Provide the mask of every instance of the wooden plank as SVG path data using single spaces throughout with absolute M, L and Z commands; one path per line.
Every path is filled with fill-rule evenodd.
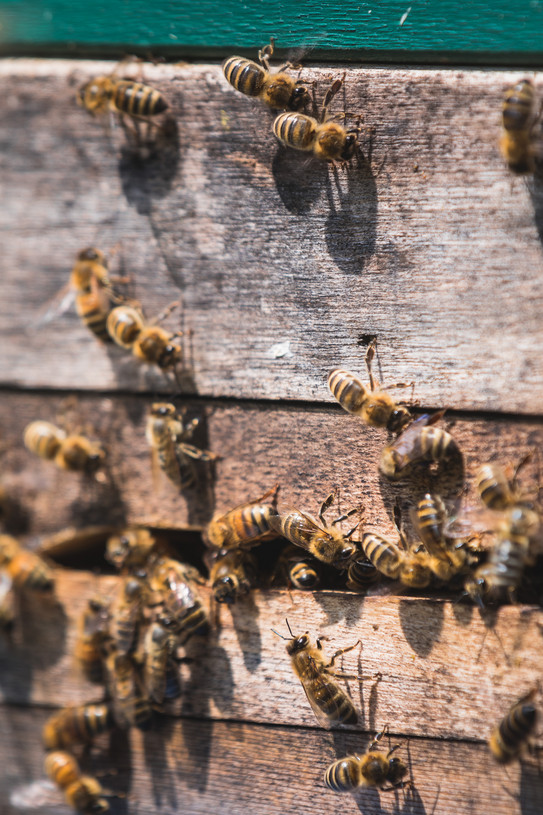
M 0 65 L 7 108 L 1 124 L 2 156 L 3 292 L 0 315 L 3 343 L 0 382 L 17 385 L 108 390 L 172 390 L 173 384 L 156 372 L 146 370 L 120 349 L 100 346 L 71 312 L 40 326 L 39 310 L 65 283 L 76 251 L 93 242 L 109 249 L 122 242 L 112 265 L 133 277 L 131 293 L 141 300 L 149 317 L 182 296 L 185 328 L 192 330 L 184 389 L 204 395 L 331 401 L 325 382 L 328 371 L 339 363 L 363 374 L 367 337 L 377 336 L 382 381 L 416 381 L 415 397 L 424 405 L 539 413 L 543 383 L 541 304 L 543 297 L 543 257 L 541 251 L 541 192 L 539 179 L 513 179 L 501 160 L 497 147 L 502 93 L 520 74 L 353 68 L 346 73 L 345 99 L 338 98 L 337 108 L 363 112 L 365 125 L 375 128 L 371 164 L 361 157 L 345 170 L 316 166 L 302 156 L 279 148 L 271 131 L 272 115 L 228 86 L 217 65 L 145 67 L 145 78 L 162 90 L 172 106 L 179 132 L 179 146 L 145 163 L 131 157 L 118 127 L 109 138 L 106 128 L 73 104 L 74 89 L 87 77 L 111 70 L 111 64 L 4 60 Z M 314 68 L 304 72 L 320 100 L 335 71 Z M 364 156 L 368 156 L 369 134 L 362 137 Z M 168 325 L 178 328 L 180 319 L 173 314 Z
M 49 0 L 45 9 L 33 2 L 2 5 L 3 24 L 1 40 L 5 46 L 11 43 L 65 43 L 73 53 L 74 45 L 126 46 L 168 47 L 169 51 L 182 55 L 188 51 L 221 50 L 232 45 L 259 48 L 273 33 L 284 47 L 313 47 L 330 52 L 355 49 L 359 54 L 384 57 L 392 51 L 403 51 L 403 63 L 411 52 L 429 52 L 437 58 L 448 52 L 458 60 L 466 54 L 484 53 L 487 60 L 515 52 L 525 57 L 527 51 L 541 52 L 542 19 L 537 6 L 526 2 L 513 5 L 501 0 L 491 4 L 485 0 L 477 0 L 461 8 L 452 2 L 430 3 L 411 6 L 397 0 L 381 5 L 363 3 L 347 10 L 338 2 L 295 3 L 291 0 L 262 7 L 257 3 L 246 4 L 241 11 L 235 0 L 225 0 L 220 9 L 210 0 L 205 0 L 197 6 L 172 5 L 163 0 L 151 8 L 141 0 L 131 0 L 129 6 L 117 0 L 112 0 L 111 4 L 97 3 L 92 14 L 83 8 L 55 0 Z
M 194 661 L 181 666 L 183 697 L 176 713 L 190 717 L 315 728 L 319 725 L 291 668 L 284 644 L 271 629 L 286 633 L 285 615 L 295 633 L 309 631 L 312 637 L 327 635 L 326 654 L 362 639 L 362 647 L 343 656 L 340 670 L 360 675 L 382 674 L 381 681 L 348 682 L 350 694 L 361 715 L 357 729 L 368 732 L 389 721 L 395 733 L 405 736 L 485 741 L 494 723 L 520 695 L 534 687 L 542 672 L 541 632 L 543 612 L 536 606 L 505 606 L 481 616 L 472 606 L 440 600 L 391 595 L 362 597 L 345 592 L 320 591 L 313 594 L 276 590 L 256 593 L 230 609 L 223 607 L 212 609 L 213 630 L 208 639 L 190 642 L 187 651 Z M 117 578 L 58 570 L 56 596 L 60 605 L 26 597 L 20 624 L 11 647 L 4 639 L 0 644 L 0 659 L 7 668 L 0 678 L 1 699 L 6 702 L 54 706 L 100 700 L 100 689 L 83 681 L 72 658 L 77 617 L 89 597 L 99 591 L 113 598 Z M 209 589 L 200 590 L 209 606 Z
M 325 814 L 337 811 L 338 805 L 346 815 L 371 812 L 449 815 L 452 810 L 460 815 L 475 815 L 486 810 L 490 801 L 495 815 L 539 815 L 543 781 L 532 758 L 503 770 L 491 758 L 485 746 L 418 739 L 404 743 L 401 755 L 409 764 L 413 787 L 391 794 L 362 789 L 356 796 L 334 794 L 325 788 L 321 777 L 327 765 L 340 755 L 366 748 L 368 737 L 343 733 L 334 739 L 328 734 L 281 727 L 273 728 L 229 722 L 175 721 L 164 719 L 159 728 L 145 735 L 132 731 L 128 741 L 121 732 L 114 737 L 110 747 L 103 743 L 82 761 L 86 771 L 98 774 L 102 784 L 119 798 L 109 798 L 113 815 L 132 813 L 139 815 L 167 815 L 181 806 L 187 815 L 221 810 L 232 815 L 281 815 L 286 811 L 309 815 L 317 809 Z M 43 711 L 0 707 L 0 753 L 8 759 L 0 763 L 0 802 L 4 815 L 32 815 L 38 805 L 42 815 L 70 815 L 71 811 L 43 774 L 43 755 L 37 734 L 47 714 Z
M 280 483 L 280 506 L 295 505 L 313 514 L 335 485 L 340 489 L 340 510 L 364 504 L 366 522 L 387 534 L 395 534 L 392 519 L 394 502 L 400 502 L 409 529 L 409 509 L 428 488 L 442 492 L 446 498 L 455 499 L 464 482 L 462 469 L 455 467 L 437 480 L 389 483 L 378 474 L 379 457 L 388 437 L 385 432 L 369 428 L 339 408 L 226 403 L 186 400 L 187 417 L 201 419 L 201 428 L 195 443 L 221 456 L 213 469 L 199 468 L 199 489 L 181 492 L 163 476 L 154 480 L 145 431 L 146 417 L 152 398 L 81 394 L 69 415 L 83 427 L 90 425 L 89 435 L 102 441 L 108 452 L 108 468 L 103 482 L 61 470 L 27 451 L 22 442 L 24 427 L 35 418 L 58 422 L 66 402 L 63 396 L 44 393 L 3 393 L 0 404 L 0 426 L 3 450 L 1 483 L 14 504 L 7 526 L 13 533 L 32 536 L 55 533 L 64 527 L 100 524 L 139 523 L 174 529 L 201 529 L 216 511 L 223 512 L 245 500 L 256 498 L 276 483 Z M 467 501 L 478 502 L 471 485 L 478 465 L 490 459 L 516 464 L 525 454 L 543 447 L 543 430 L 540 420 L 475 419 L 471 417 L 455 417 L 443 423 L 453 434 L 465 458 Z M 522 472 L 522 484 L 528 492 L 538 490 L 538 459 L 536 455 Z

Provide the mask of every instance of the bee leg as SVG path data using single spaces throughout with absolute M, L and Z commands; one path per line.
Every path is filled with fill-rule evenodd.
M 411 779 L 404 781 L 403 779 L 394 784 L 387 787 L 379 787 L 379 790 L 384 792 L 389 791 L 393 791 L 399 788 L 411 787 L 413 783 Z
M 345 71 L 343 75 L 340 79 L 335 80 L 332 85 L 328 90 L 325 96 L 321 113 L 320 121 L 322 122 L 326 121 L 328 112 L 328 108 L 333 98 L 339 91 L 343 85 L 346 74 Z
M 329 508 L 333 502 L 338 492 L 337 488 L 334 489 L 323 502 L 321 505 L 318 516 L 321 521 L 325 525 L 324 515 Z
M 171 303 L 160 313 L 154 319 L 150 321 L 150 325 L 155 325 L 161 322 L 167 318 L 173 311 L 181 305 L 181 300 L 178 300 Z M 178 332 L 177 336 L 182 336 Z
M 369 753 L 370 752 L 378 748 L 380 740 L 389 732 L 389 726 L 390 725 L 386 724 L 381 732 L 376 735 L 373 740 L 368 749 Z
M 329 662 L 325 667 L 328 669 L 333 666 L 335 661 L 337 657 L 352 650 L 362 643 L 361 642 L 360 638 L 354 645 L 340 649 L 334 653 Z M 323 639 L 325 638 L 320 638 Z
M 275 42 L 275 38 L 271 37 L 269 45 L 268 45 L 258 51 L 258 59 L 261 64 L 268 73 L 270 69 L 269 60 L 273 54 L 274 50 Z
M 365 361 L 368 372 L 369 379 L 370 383 L 370 389 L 373 391 L 379 388 L 379 384 L 377 380 L 373 377 L 372 370 L 372 365 L 375 354 L 377 339 L 378 338 L 374 338 L 368 345 L 365 357 Z
M 380 681 L 382 678 L 382 673 L 378 672 L 372 675 L 362 675 L 340 672 L 333 670 L 335 671 L 327 671 L 336 678 L 343 679 L 353 679 L 359 681 L 372 680 L 376 682 Z

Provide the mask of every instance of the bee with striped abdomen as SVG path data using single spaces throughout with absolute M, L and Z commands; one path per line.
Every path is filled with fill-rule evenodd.
M 103 663 L 111 641 L 110 628 L 110 619 L 109 602 L 104 598 L 97 596 L 89 600 L 79 619 L 78 626 L 78 633 L 74 650 L 74 656 L 84 675 L 90 682 L 100 684 L 104 681 Z
M 116 344 L 130 351 L 140 361 L 149 364 L 154 364 L 163 371 L 174 370 L 183 358 L 183 350 L 179 343 L 175 342 L 176 338 L 181 337 L 183 332 L 171 332 L 160 327 L 157 323 L 163 319 L 178 305 L 177 301 L 151 322 L 146 321 L 140 309 L 132 305 L 121 305 L 112 309 L 108 316 L 106 326 L 109 335 Z
M 70 285 L 75 294 L 76 310 L 83 323 L 100 341 L 109 342 L 110 338 L 106 328 L 107 318 L 112 307 L 112 291 L 106 257 L 101 251 L 93 247 L 88 247 L 78 253 L 76 261 L 70 276 Z
M 358 545 L 349 539 L 359 526 L 359 522 L 345 535 L 334 525 L 358 511 L 355 509 L 327 524 L 324 515 L 336 495 L 335 490 L 325 500 L 322 504 L 319 513 L 319 522 L 314 518 L 296 509 L 291 509 L 277 514 L 271 518 L 271 525 L 275 532 L 284 537 L 293 544 L 304 549 L 318 560 L 339 569 L 345 569 L 360 551 Z
M 196 481 L 195 460 L 210 462 L 218 457 L 214 454 L 196 447 L 188 442 L 199 423 L 196 418 L 186 425 L 172 403 L 155 403 L 151 406 L 146 427 L 146 437 L 160 468 L 171 481 L 182 490 L 193 487 Z
M 349 590 L 357 592 L 365 592 L 371 586 L 380 580 L 381 574 L 372 562 L 365 556 L 365 555 L 361 554 L 351 562 L 348 568 L 346 586 Z
M 94 115 L 98 115 L 110 112 L 149 122 L 153 118 L 167 110 L 169 106 L 160 92 L 146 84 L 129 79 L 120 79 L 115 76 L 117 69 L 112 74 L 93 78 L 79 88 L 76 98 L 77 103 Z
M 326 664 L 322 652 L 321 640 L 316 639 L 316 645 L 312 645 L 308 633 L 295 637 L 287 621 L 290 637 L 286 637 L 274 632 L 283 639 L 288 640 L 286 650 L 291 659 L 292 668 L 302 685 L 312 709 L 320 723 L 329 726 L 337 724 L 356 724 L 358 715 L 352 701 L 339 685 L 336 680 L 337 673 L 332 669 L 336 658 L 356 647 L 360 641 L 349 647 L 338 650 Z M 358 679 L 371 678 L 381 678 L 377 677 L 357 677 Z M 344 678 L 349 678 L 349 675 L 342 674 Z
M 113 716 L 117 725 L 122 728 L 137 727 L 143 730 L 147 729 L 151 724 L 152 712 L 150 701 L 144 692 L 134 663 L 129 655 L 120 654 L 113 649 L 105 659 L 106 675 L 106 684 L 111 695 Z
M 145 587 L 143 579 L 133 576 L 127 576 L 123 581 L 120 598 L 113 612 L 111 630 L 116 649 L 119 654 L 125 655 L 131 652 L 135 645 L 139 624 L 143 615 L 143 607 L 145 595 Z
M 505 91 L 502 112 L 502 118 L 503 128 L 500 143 L 500 150 L 511 171 L 517 174 L 524 174 L 533 172 L 535 168 L 535 160 L 538 156 L 539 152 L 534 135 L 534 128 L 539 118 L 536 112 L 536 104 L 535 91 L 532 81 L 528 79 L 523 79 Z
M 277 566 L 277 570 L 283 574 L 289 584 L 295 588 L 301 590 L 310 591 L 315 589 L 319 586 L 321 577 L 320 573 L 322 568 L 319 561 L 304 554 L 299 547 L 289 543 L 285 546 L 280 555 Z
M 423 544 L 427 554 L 424 561 L 439 580 L 447 582 L 466 567 L 468 561 L 466 550 L 461 542 L 450 541 L 445 537 L 444 528 L 447 517 L 445 506 L 442 499 L 438 496 L 427 493 L 419 502 L 413 514 L 413 520 L 415 528 Z
M 436 462 L 441 465 L 453 459 L 458 459 L 461 455 L 458 445 L 449 432 L 434 425 L 443 415 L 442 410 L 431 416 L 426 413 L 412 422 L 399 434 L 393 442 L 385 447 L 382 452 L 379 467 L 380 472 L 390 480 L 396 480 L 402 478 L 409 470 L 412 465 L 422 462 Z
M 328 108 L 332 99 L 338 92 L 343 84 L 343 79 L 337 79 L 326 94 L 321 115 L 320 121 L 310 116 L 297 112 L 288 112 L 280 114 L 275 120 L 273 126 L 273 131 L 278 140 L 284 145 L 299 150 L 312 153 L 316 158 L 327 161 L 349 161 L 353 156 L 358 143 L 358 129 L 347 130 L 328 116 Z
M 272 109 L 281 110 L 297 110 L 305 104 L 309 98 L 307 90 L 283 70 L 292 66 L 287 62 L 274 73 L 270 73 L 269 59 L 273 54 L 275 39 L 271 38 L 269 45 L 259 51 L 259 64 L 251 60 L 237 56 L 233 56 L 225 60 L 222 66 L 223 73 L 228 82 L 238 91 L 250 97 L 258 98 Z
M 489 747 L 494 757 L 499 763 L 506 764 L 517 758 L 528 743 L 529 738 L 536 726 L 538 717 L 537 710 L 531 701 L 538 690 L 534 689 L 514 703 L 504 718 L 494 727 L 489 740 Z
M 17 590 L 26 590 L 34 592 L 47 593 L 52 591 L 54 586 L 54 575 L 52 570 L 45 560 L 36 553 L 22 548 L 17 539 L 8 535 L 0 535 L 0 568 L 4 569 L 8 578 Z
M 370 389 L 355 375 L 343 369 L 335 369 L 329 374 L 328 383 L 330 390 L 341 406 L 348 412 L 358 416 L 367 424 L 374 427 L 385 428 L 391 432 L 398 433 L 411 421 L 411 414 L 407 408 L 396 403 L 374 378 L 371 370 L 372 362 L 375 354 L 376 340 L 369 344 L 365 359 L 369 377 Z M 398 388 L 411 386 L 406 383 L 399 383 L 389 387 Z
M 393 580 L 399 580 L 402 584 L 411 588 L 424 588 L 431 583 L 431 574 L 426 557 L 402 548 L 396 543 L 376 533 L 365 533 L 362 538 L 361 545 L 364 554 L 380 573 Z
M 179 644 L 183 645 L 193 636 L 202 636 L 208 634 L 209 626 L 207 615 L 200 599 L 190 584 L 196 582 L 202 582 L 199 572 L 193 567 L 170 558 L 160 557 L 153 566 L 149 579 L 150 590 L 159 594 L 163 608 L 164 616 L 168 618 L 171 630 L 175 631 Z
M 159 615 L 151 624 L 145 633 L 143 648 L 144 655 L 143 678 L 145 690 L 151 700 L 157 704 L 161 704 L 166 696 L 168 667 L 174 665 L 173 660 L 177 647 L 178 641 L 173 620 L 165 615 Z
M 352 792 L 360 788 L 377 788 L 383 791 L 389 791 L 405 785 L 403 779 L 408 771 L 407 766 L 397 757 L 390 757 L 401 745 L 396 745 L 386 753 L 378 749 L 380 740 L 388 730 L 388 725 L 375 738 L 364 755 L 350 755 L 335 761 L 325 771 L 324 780 L 327 787 L 337 793 Z
M 30 423 L 24 430 L 24 444 L 30 452 L 46 460 L 51 460 L 61 469 L 79 472 L 92 473 L 101 466 L 105 459 L 106 454 L 104 449 L 100 443 L 91 441 L 81 434 L 67 434 L 61 429 L 49 422 L 39 420 Z
M 250 552 L 237 548 L 209 552 L 207 558 L 209 565 L 209 579 L 215 600 L 220 603 L 233 604 L 240 598 L 248 594 L 255 582 L 256 576 L 256 564 Z
M 110 730 L 114 725 L 110 705 L 105 703 L 63 708 L 49 718 L 43 727 L 43 743 L 46 750 L 63 750 L 77 744 L 89 743 L 97 736 Z
M 279 484 L 274 487 L 258 498 L 238 506 L 221 515 L 216 514 L 203 532 L 204 543 L 210 548 L 216 550 L 242 548 L 251 548 L 264 540 L 277 536 L 271 525 L 271 519 L 277 514 L 276 503 Z
M 103 790 L 98 780 L 90 776 L 83 775 L 74 756 L 64 751 L 49 752 L 45 759 L 45 771 L 54 783 L 63 791 L 68 805 L 84 815 L 98 815 L 109 812 L 110 808 L 106 799 L 102 797 Z

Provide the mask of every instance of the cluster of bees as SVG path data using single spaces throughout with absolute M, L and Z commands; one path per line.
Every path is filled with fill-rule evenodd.
M 456 535 L 445 501 L 429 489 L 411 511 L 419 540 L 410 545 L 397 521 L 398 541 L 369 530 L 352 539 L 365 519 L 358 507 L 327 523 L 325 516 L 334 499 L 334 492 L 322 503 L 317 518 L 296 508 L 278 508 L 278 484 L 261 496 L 214 517 L 203 532 L 210 586 L 217 603 L 235 603 L 255 586 L 256 565 L 252 549 L 271 538 L 283 537 L 288 542 L 277 565 L 292 587 L 311 591 L 319 585 L 319 569 L 324 565 L 345 575 L 348 589 L 363 592 L 378 579 L 387 578 L 412 589 L 460 581 L 465 594 L 480 605 L 513 597 L 525 570 L 540 554 L 540 514 L 537 502 L 518 488 L 518 470 L 510 475 L 493 462 L 482 465 L 475 479 L 485 528 L 493 533 L 492 546 L 481 550 L 475 525 L 468 534 Z M 43 732 L 47 772 L 76 810 L 90 814 L 110 811 L 101 783 L 81 771 L 74 750 L 115 727 L 147 729 L 155 712 L 180 695 L 177 661 L 190 637 L 206 635 L 210 625 L 195 587 L 202 579 L 196 569 L 171 557 L 147 529 L 131 528 L 109 539 L 106 556 L 122 576 L 116 600 L 92 597 L 80 620 L 75 657 L 86 680 L 105 686 L 104 702 L 65 708 L 48 719 Z M 452 435 L 439 425 L 444 411 L 415 417 L 406 405 L 395 401 L 372 375 L 375 346 L 370 343 L 366 357 L 369 384 L 341 367 L 330 371 L 329 390 L 342 407 L 371 427 L 387 430 L 392 438 L 381 452 L 380 473 L 392 482 L 407 479 L 421 467 L 429 476 L 462 460 L 462 454 Z M 274 40 L 259 52 L 258 63 L 235 55 L 222 64 L 225 79 L 238 91 L 279 112 L 272 130 L 281 143 L 327 161 L 349 161 L 357 151 L 358 129 L 348 130 L 329 115 L 329 106 L 344 82 L 336 79 L 324 97 L 319 119 L 299 111 L 311 101 L 305 83 L 286 72 L 297 67 L 287 63 L 272 73 L 269 63 L 274 51 Z M 145 319 L 140 304 L 122 299 L 114 290 L 104 253 L 92 246 L 79 252 L 68 283 L 79 317 L 99 341 L 115 343 L 142 362 L 174 374 L 183 357 L 179 332 L 169 332 L 158 325 L 175 304 L 156 320 Z M 288 625 L 286 652 L 321 725 L 356 724 L 359 714 L 339 683 L 334 660 L 356 646 L 340 649 L 326 662 L 319 639 L 313 644 L 308 634 L 295 635 Z M 161 401 L 150 406 L 145 435 L 161 471 L 182 491 L 196 484 L 195 462 L 213 462 L 218 456 L 191 443 L 198 421 L 187 422 L 173 404 Z M 372 741 L 366 753 L 339 758 L 324 771 L 324 784 L 338 794 L 369 786 L 389 791 L 405 784 L 408 767 L 396 754 L 400 744 L 381 749 L 387 726 Z M 150 86 L 114 75 L 93 78 L 80 89 L 77 101 L 94 115 L 110 112 L 149 123 L 169 108 L 162 95 Z M 531 81 L 524 80 L 507 91 L 503 109 L 502 153 L 513 173 L 533 172 L 537 156 L 535 93 Z M 24 591 L 53 595 L 54 574 L 42 557 L 21 548 L 16 539 L 4 534 L 0 538 L 0 622 L 6 628 L 14 622 L 13 594 Z M 33 453 L 65 470 L 93 473 L 104 464 L 106 452 L 102 444 L 39 419 L 26 427 L 23 444 Z M 489 747 L 497 762 L 506 763 L 518 757 L 535 729 L 538 716 L 534 700 L 538 689 L 533 689 L 515 703 L 490 734 Z M 344 534 L 339 524 L 357 513 L 362 517 Z

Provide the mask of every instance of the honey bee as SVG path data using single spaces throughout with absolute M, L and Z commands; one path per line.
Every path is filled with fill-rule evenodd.
M 4 568 L 8 578 L 16 589 L 45 593 L 52 591 L 54 584 L 54 575 L 47 563 L 36 553 L 23 549 L 14 537 L 7 535 L 0 535 L 0 567 Z
M 130 656 L 117 653 L 113 650 L 107 655 L 106 662 L 107 685 L 111 695 L 113 716 L 117 725 L 122 728 L 137 727 L 143 730 L 147 729 L 151 724 L 152 710 L 149 700 L 144 693 L 134 664 Z
M 332 99 L 339 91 L 343 83 L 343 79 L 338 79 L 332 85 L 325 97 L 320 121 L 310 116 L 297 112 L 288 112 L 280 114 L 273 123 L 273 131 L 278 140 L 284 145 L 295 149 L 312 153 L 316 158 L 327 161 L 349 161 L 353 156 L 357 146 L 358 134 L 358 129 L 347 130 L 341 125 L 333 121 L 328 115 L 328 107 Z
M 258 498 L 236 507 L 222 515 L 216 514 L 203 532 L 204 543 L 212 549 L 250 548 L 266 539 L 275 537 L 275 533 L 271 525 L 271 519 L 277 514 L 276 507 L 277 493 L 280 486 L 277 485 Z
M 328 525 L 324 518 L 324 514 L 331 504 L 335 496 L 333 491 L 322 504 L 319 513 L 319 518 L 321 525 L 312 517 L 296 509 L 292 509 L 271 517 L 271 527 L 279 534 L 288 539 L 291 543 L 304 549 L 317 559 L 338 569 L 345 569 L 359 552 L 358 545 L 349 539 L 359 526 L 358 522 L 347 534 L 342 534 L 339 529 L 334 528 L 334 524 L 346 518 L 358 510 L 353 510 Z
M 121 305 L 114 308 L 109 313 L 106 324 L 108 333 L 114 342 L 121 347 L 131 350 L 132 354 L 141 361 L 148 364 L 155 364 L 163 371 L 174 370 L 183 358 L 183 352 L 181 346 L 175 342 L 176 338 L 182 336 L 182 332 L 171 333 L 156 324 L 167 315 L 177 303 L 175 303 L 158 318 L 150 322 L 146 321 L 140 309 L 129 305 Z
M 80 616 L 78 624 L 78 633 L 74 650 L 74 656 L 84 675 L 91 683 L 102 684 L 104 677 L 103 664 L 107 648 L 110 642 L 110 620 L 109 603 L 103 598 L 96 596 L 89 600 L 86 608 Z
M 357 592 L 365 592 L 368 588 L 379 580 L 381 575 L 379 571 L 367 557 L 361 555 L 351 562 L 348 568 L 346 585 L 349 590 Z
M 84 436 L 79 434 L 67 435 L 63 430 L 48 422 L 39 420 L 30 423 L 24 430 L 24 443 L 28 450 L 41 458 L 54 461 L 57 467 L 70 471 L 84 472 L 88 474 L 93 473 L 105 460 L 105 451 L 100 443 L 91 441 Z
M 499 763 L 506 764 L 517 758 L 527 743 L 530 736 L 537 724 L 537 710 L 531 701 L 538 690 L 534 689 L 514 704 L 502 720 L 494 727 L 489 740 L 489 747 L 494 757 Z
M 538 151 L 535 144 L 533 131 L 539 117 L 536 113 L 536 106 L 535 91 L 533 84 L 530 79 L 523 79 L 505 91 L 502 111 L 503 125 L 502 135 L 500 141 L 500 150 L 511 171 L 517 174 L 524 174 L 533 172 Z
M 200 581 L 200 575 L 195 568 L 166 557 L 162 557 L 154 564 L 150 579 L 151 589 L 159 593 L 163 602 L 164 614 L 169 620 L 170 627 L 175 631 L 179 644 L 184 645 L 191 636 L 201 636 L 208 633 L 209 625 L 206 613 L 201 601 L 192 588 L 189 583 Z
M 128 79 L 118 79 L 114 72 L 109 75 L 97 77 L 86 82 L 78 91 L 76 98 L 78 104 L 94 115 L 104 114 L 109 111 L 121 115 L 126 115 L 132 118 L 147 121 L 168 109 L 169 105 L 159 91 L 145 84 Z
M 291 659 L 292 668 L 302 685 L 312 709 L 320 723 L 325 725 L 346 724 L 356 724 L 358 715 L 350 698 L 335 680 L 336 673 L 333 669 L 334 662 L 337 657 L 355 648 L 360 641 L 349 647 L 338 650 L 327 664 L 324 660 L 321 642 L 318 638 L 313 646 L 307 632 L 297 637 L 293 635 L 287 620 L 287 625 L 291 637 L 286 637 L 274 632 L 283 639 L 288 640 L 286 650 Z M 357 677 L 360 679 L 372 677 Z M 344 679 L 349 676 L 344 674 Z
M 440 497 L 428 493 L 419 501 L 414 514 L 414 523 L 417 531 L 427 553 L 424 561 L 435 575 L 442 581 L 448 581 L 467 565 L 467 557 L 465 549 L 459 544 L 450 545 L 445 538 L 444 526 L 447 515 L 444 503 Z
M 259 51 L 258 57 L 260 64 L 248 59 L 237 56 L 233 56 L 225 60 L 222 66 L 223 73 L 228 82 L 238 91 L 248 96 L 258 98 L 272 109 L 281 110 L 297 110 L 305 104 L 309 98 L 307 90 L 286 73 L 284 69 L 293 67 L 289 62 L 285 63 L 274 74 L 270 73 L 269 59 L 273 54 L 275 40 L 271 37 L 269 45 Z
M 157 542 L 148 529 L 140 528 L 127 528 L 117 535 L 111 537 L 107 540 L 105 558 L 120 571 L 132 573 L 145 568 L 150 558 L 157 550 Z
M 47 754 L 45 761 L 45 769 L 48 775 L 52 780 L 64 793 L 67 803 L 73 808 L 84 815 L 98 815 L 109 812 L 110 808 L 106 799 L 102 797 L 103 790 L 97 779 L 82 774 L 76 759 L 70 753 L 63 751 L 55 751 Z
M 215 600 L 220 603 L 233 604 L 240 598 L 248 594 L 255 581 L 256 571 L 256 564 L 250 553 L 241 549 L 234 548 L 210 553 L 209 581 L 210 581 Z
M 15 594 L 13 588 L 13 582 L 10 576 L 4 571 L 0 571 L 0 629 L 8 633 L 12 630 L 15 620 Z
M 180 489 L 186 489 L 194 486 L 196 479 L 194 460 L 211 461 L 216 458 L 215 454 L 200 449 L 188 443 L 199 421 L 195 419 L 187 426 L 172 403 L 154 403 L 151 407 L 146 428 L 146 437 L 149 445 L 156 456 L 161 469 L 172 482 Z
M 112 618 L 112 633 L 117 651 L 120 655 L 125 655 L 131 652 L 134 646 L 139 622 L 142 616 L 142 608 L 145 591 L 143 580 L 133 576 L 127 576 L 123 582 L 121 596 Z
M 110 706 L 105 703 L 63 708 L 48 719 L 43 728 L 43 743 L 46 750 L 63 750 L 77 744 L 89 743 L 97 736 L 110 730 L 114 725 Z
M 476 478 L 476 486 L 482 500 L 489 509 L 495 511 L 496 517 L 495 525 L 496 541 L 490 550 L 487 562 L 476 569 L 475 574 L 466 579 L 465 586 L 466 592 L 474 600 L 480 604 L 484 598 L 497 598 L 506 593 L 511 597 L 521 582 L 524 569 L 535 562 L 537 554 L 534 550 L 533 541 L 540 528 L 540 518 L 537 512 L 524 504 L 522 495 L 516 486 L 516 474 L 511 482 L 498 464 L 488 463 L 479 468 Z
M 292 544 L 288 544 L 281 553 L 278 563 L 278 567 L 286 577 L 290 585 L 297 589 L 309 591 L 316 589 L 320 582 L 320 565 L 319 561 L 309 558 L 301 552 L 299 547 Z
M 99 250 L 93 247 L 88 247 L 78 253 L 76 261 L 70 276 L 70 287 L 75 293 L 77 313 L 86 327 L 95 334 L 98 339 L 104 342 L 109 342 L 110 338 L 106 328 L 106 321 L 112 306 L 112 291 L 107 262 L 105 255 Z
M 171 662 L 177 647 L 177 638 L 172 629 L 172 620 L 166 616 L 159 616 L 147 629 L 144 639 L 144 656 L 143 679 L 146 691 L 150 699 L 157 704 L 161 704 L 165 698 L 167 687 L 167 672 L 168 666 Z
M 373 427 L 384 428 L 394 433 L 399 433 L 411 420 L 411 414 L 407 408 L 396 403 L 391 398 L 373 377 L 371 368 L 377 341 L 373 340 L 368 347 L 365 359 L 369 377 L 370 391 L 356 375 L 342 369 L 334 369 L 330 374 L 328 380 L 328 386 L 333 395 L 345 410 L 358 416 L 367 424 Z M 410 387 L 405 383 L 399 383 L 389 387 Z
M 401 746 L 397 744 L 386 753 L 378 749 L 380 740 L 388 730 L 388 725 L 371 743 L 367 752 L 362 756 L 350 755 L 335 761 L 325 770 L 324 781 L 327 787 L 337 793 L 352 792 L 359 788 L 378 788 L 382 791 L 389 791 L 405 784 L 402 780 L 408 771 L 407 767 L 399 758 L 390 756 Z
M 424 588 L 431 583 L 431 573 L 426 559 L 420 555 L 403 549 L 397 544 L 376 533 L 365 533 L 362 538 L 361 546 L 364 553 L 377 570 L 390 579 L 399 580 L 405 585 L 411 588 Z
M 431 416 L 426 414 L 415 420 L 403 430 L 391 444 L 386 446 L 382 451 L 379 469 L 382 474 L 391 480 L 401 479 L 410 466 L 420 462 L 437 462 L 442 464 L 461 455 L 457 444 L 451 434 L 441 428 L 433 426 L 443 416 L 443 410 Z

